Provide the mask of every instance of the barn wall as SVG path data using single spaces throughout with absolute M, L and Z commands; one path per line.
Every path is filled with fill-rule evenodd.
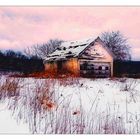
M 57 71 L 57 63 L 55 62 L 49 62 L 45 64 L 45 71 L 53 73 L 56 73 Z
M 76 59 L 78 58 L 72 58 L 65 61 L 62 61 L 62 66 L 61 70 L 59 69 L 58 71 L 59 63 L 57 61 L 53 62 L 49 63 L 51 62 L 46 63 L 45 66 L 45 71 L 48 72 L 54 73 L 58 73 L 59 71 L 62 72 L 66 73 L 69 72 L 76 75 L 79 75 L 79 69 L 80 69 L 78 60 Z
M 63 66 L 64 70 L 65 70 L 76 75 L 79 75 L 79 69 L 80 71 L 79 63 L 77 58 L 72 58 L 68 60 L 63 63 Z
M 113 58 L 100 42 L 95 42 L 93 46 L 91 46 L 85 50 L 81 56 L 81 58 L 86 60 L 86 59 L 88 60 L 89 59 L 96 63 L 110 63 L 111 67 L 110 72 L 111 70 L 111 76 L 113 76 Z
M 109 62 L 111 66 L 111 77 L 113 77 L 113 58 L 108 52 L 103 46 L 101 46 L 103 45 L 98 42 L 96 42 L 94 47 L 97 51 L 98 49 L 98 52 L 102 54 L 103 58 L 101 58 L 100 57 L 99 62 Z M 96 61 L 96 60 L 95 59 L 95 61 Z
M 81 77 L 83 74 L 83 76 L 92 77 L 110 77 L 111 75 L 111 63 L 109 62 L 98 62 L 98 61 L 96 62 L 91 60 L 87 60 L 81 59 L 79 60 L 80 64 L 80 73 Z

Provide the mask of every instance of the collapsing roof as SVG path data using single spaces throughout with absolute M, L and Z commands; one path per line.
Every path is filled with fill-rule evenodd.
M 95 41 L 95 40 L 100 39 L 98 36 L 97 38 L 93 38 L 87 39 L 76 41 L 66 41 L 62 43 L 60 47 L 59 47 L 52 53 L 48 55 L 47 56 L 44 61 L 46 62 L 47 61 L 64 60 L 68 58 L 80 56 L 78 55 L 85 50 L 89 45 Z
M 48 55 L 47 56 L 45 59 L 45 61 L 52 61 L 56 60 L 65 59 L 69 57 L 75 57 L 79 55 L 80 53 L 81 52 L 91 43 L 94 41 L 95 41 L 96 38 L 92 38 L 88 39 L 75 41 L 66 41 L 62 43 L 60 47 L 59 47 L 52 53 Z

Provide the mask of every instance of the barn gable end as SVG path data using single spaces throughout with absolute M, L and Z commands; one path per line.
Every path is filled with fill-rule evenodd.
M 93 42 L 87 47 L 79 54 L 79 58 L 89 59 L 90 61 L 90 59 L 94 61 L 103 61 L 103 62 L 107 61 L 107 62 L 109 61 L 113 61 L 113 57 L 110 51 L 106 48 L 105 48 L 104 44 L 97 40 L 94 42 Z
M 81 75 L 88 75 L 86 76 L 92 77 L 92 75 L 98 77 L 108 77 L 113 76 L 113 56 L 107 48 L 106 49 L 104 45 L 100 40 L 99 38 L 98 40 L 97 40 L 93 42 L 86 48 L 80 53 L 79 57 L 80 71 Z

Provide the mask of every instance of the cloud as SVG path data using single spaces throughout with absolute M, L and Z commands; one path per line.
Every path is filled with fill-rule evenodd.
M 140 7 L 0 7 L 0 48 L 11 48 L 16 49 L 21 48 L 25 48 L 34 44 L 46 42 L 50 39 L 57 38 L 65 40 L 73 40 L 91 37 L 92 36 L 98 36 L 101 32 L 111 30 L 120 30 L 125 36 L 129 38 L 132 48 L 133 55 L 134 59 L 139 58 L 136 49 L 138 49 L 140 45 L 140 41 L 138 41 L 140 37 L 140 31 L 138 28 L 140 24 Z
M 2 50 L 6 50 L 8 47 L 8 49 L 12 49 L 21 50 L 22 48 L 20 42 L 16 41 L 12 41 L 4 39 L 0 40 L 0 47 Z

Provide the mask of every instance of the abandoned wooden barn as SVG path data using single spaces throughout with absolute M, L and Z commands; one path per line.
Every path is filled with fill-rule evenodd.
M 95 38 L 92 38 L 80 41 L 67 41 L 62 43 L 61 46 L 57 48 L 54 52 L 50 54 L 44 59 L 45 71 L 50 72 L 52 72 L 57 74 L 61 73 L 62 74 L 68 72 L 66 73 L 71 73 L 77 76 L 96 77 L 108 77 L 113 76 L 113 60 L 114 56 L 104 43 L 99 37 Z

